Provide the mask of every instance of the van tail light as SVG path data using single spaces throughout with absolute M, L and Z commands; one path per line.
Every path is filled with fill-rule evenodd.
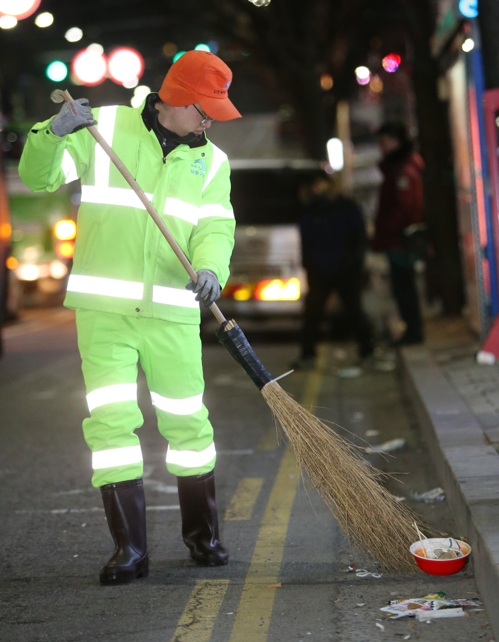
M 260 281 L 257 285 L 253 294 L 253 296 L 256 300 L 267 301 L 296 301 L 300 299 L 300 282 L 298 278 L 295 277 L 287 279 L 276 279 Z
M 66 240 L 64 241 L 58 241 L 55 248 L 56 254 L 58 258 L 63 259 L 72 259 L 74 254 L 74 241 Z

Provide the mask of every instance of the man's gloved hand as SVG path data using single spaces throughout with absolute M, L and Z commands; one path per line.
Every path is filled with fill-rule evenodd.
M 70 103 L 65 102 L 62 107 L 59 113 L 51 122 L 50 126 L 53 133 L 57 136 L 62 137 L 88 126 L 98 124 L 93 118 L 88 99 L 84 98 L 76 99 L 72 104 L 74 107 L 76 114 L 74 114 Z
M 198 295 L 194 298 L 198 301 L 203 301 L 204 305 L 208 307 L 220 297 L 221 289 L 217 278 L 214 273 L 208 270 L 201 270 L 197 272 L 198 279 L 197 283 L 193 283 L 192 278 L 186 286 L 186 289 L 191 290 Z

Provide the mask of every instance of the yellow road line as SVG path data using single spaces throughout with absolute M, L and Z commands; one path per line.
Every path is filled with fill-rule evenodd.
M 200 580 L 197 581 L 171 640 L 171 642 L 210 642 L 215 621 L 223 601 L 230 580 Z
M 297 492 L 298 472 L 294 455 L 291 449 L 287 449 L 283 456 L 264 515 L 238 608 L 229 642 L 266 642 L 275 598 L 286 537 L 292 506 Z M 310 407 L 316 404 L 322 384 L 322 376 L 317 372 L 311 372 L 307 378 L 302 403 Z
M 251 519 L 253 509 L 263 484 L 263 478 L 243 478 L 240 481 L 229 506 L 225 514 L 225 520 L 230 521 L 247 520 Z

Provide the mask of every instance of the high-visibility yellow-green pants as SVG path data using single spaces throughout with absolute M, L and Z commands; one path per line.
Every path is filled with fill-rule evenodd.
M 142 477 L 143 461 L 139 439 L 134 431 L 143 424 L 143 417 L 137 403 L 137 380 L 139 360 L 146 377 L 153 404 L 156 410 L 159 431 L 168 441 L 166 464 L 168 470 L 178 476 L 200 475 L 213 470 L 216 458 L 212 427 L 208 418 L 208 412 L 202 401 L 204 386 L 201 357 L 201 344 L 198 325 L 180 324 L 157 319 L 122 316 L 110 313 L 79 309 L 76 313 L 78 341 L 90 415 L 83 423 L 84 437 L 92 452 L 93 477 L 92 483 L 95 487 Z

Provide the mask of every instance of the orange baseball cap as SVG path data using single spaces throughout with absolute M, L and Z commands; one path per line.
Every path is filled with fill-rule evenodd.
M 211 118 L 218 121 L 225 121 L 242 117 L 228 97 L 228 90 L 232 80 L 232 73 L 229 67 L 217 56 L 208 52 L 196 50 L 191 50 L 182 55 L 171 67 L 166 76 L 159 92 L 160 99 L 169 105 L 177 107 L 198 103 L 206 114 Z

